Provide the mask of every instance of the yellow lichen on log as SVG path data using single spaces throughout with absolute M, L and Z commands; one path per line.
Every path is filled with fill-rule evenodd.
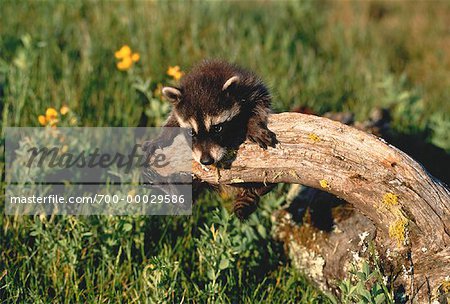
M 408 220 L 403 217 L 398 219 L 393 223 L 389 226 L 389 236 L 397 241 L 398 248 L 399 247 L 400 247 L 404 244 L 405 244 L 407 232 Z

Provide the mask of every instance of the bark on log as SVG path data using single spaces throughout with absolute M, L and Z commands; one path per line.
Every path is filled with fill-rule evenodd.
M 279 143 L 276 148 L 261 149 L 254 144 L 246 142 L 240 148 L 230 168 L 206 170 L 194 164 L 194 174 L 201 180 L 214 184 L 237 184 L 251 182 L 284 183 L 301 184 L 329 192 L 353 205 L 357 212 L 352 216 L 339 221 L 337 230 L 327 233 L 315 233 L 308 235 L 284 213 L 277 215 L 277 224 L 294 264 L 309 268 L 301 269 L 322 286 L 333 286 L 335 279 L 342 279 L 355 252 L 361 252 L 361 233 L 368 232 L 367 240 L 372 238 L 384 263 L 393 271 L 402 267 L 405 273 L 398 276 L 396 283 L 402 285 L 414 301 L 427 301 L 443 290 L 450 273 L 450 191 L 446 186 L 428 174 L 425 169 L 406 154 L 377 137 L 356 129 L 325 118 L 295 113 L 271 114 L 269 127 L 277 136 Z

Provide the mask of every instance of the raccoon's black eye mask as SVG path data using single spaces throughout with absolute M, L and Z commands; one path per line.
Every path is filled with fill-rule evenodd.
M 220 123 L 222 124 L 219 124 L 211 126 L 210 131 L 207 133 L 211 133 L 214 135 L 219 135 L 224 129 L 224 123 Z M 188 135 L 192 137 L 196 137 L 197 135 L 197 134 L 193 129 L 189 129 L 187 132 Z
M 239 134 L 244 133 L 246 133 L 246 122 L 243 121 L 243 119 L 242 115 L 239 115 L 234 117 L 230 120 L 216 125 L 213 125 L 210 129 L 210 133 L 217 136 L 221 136 L 225 134 L 235 137 L 239 136 Z

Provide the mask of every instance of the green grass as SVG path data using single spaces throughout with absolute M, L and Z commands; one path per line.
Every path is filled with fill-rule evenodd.
M 218 208 L 217 198 L 208 196 L 208 205 L 204 199 L 196 207 L 192 217 L 134 217 L 128 216 L 118 217 L 98 216 L 80 217 L 58 216 L 49 218 L 35 217 L 5 218 L 2 222 L 2 270 L 8 270 L 2 281 L 3 299 L 12 302 L 75 302 L 131 302 L 137 300 L 141 302 L 206 302 L 235 302 L 242 298 L 251 303 L 269 300 L 284 302 L 280 299 L 296 299 L 316 304 L 323 296 L 307 284 L 306 280 L 279 260 L 283 256 L 279 245 L 267 237 L 270 229 L 269 208 L 261 212 L 259 220 L 255 215 L 247 224 L 242 224 L 230 216 L 226 210 Z M 218 236 L 214 238 L 210 229 L 214 226 Z M 214 281 L 210 276 L 214 272 Z
M 359 120 L 366 119 L 375 106 L 389 107 L 393 116 L 393 129 L 400 133 L 413 134 L 450 152 L 450 43 L 446 22 L 450 15 L 450 4 L 443 2 L 330 2 L 326 1 L 280 2 L 155 2 L 147 1 L 63 2 L 1 1 L 0 6 L 0 100 L 2 139 L 5 126 L 39 126 L 37 118 L 49 107 L 67 105 L 81 126 L 136 126 L 143 123 L 149 127 L 162 124 L 167 108 L 154 92 L 159 84 L 174 83 L 165 73 L 169 65 L 178 65 L 184 70 L 203 58 L 222 58 L 239 63 L 255 71 L 268 83 L 274 96 L 274 110 L 286 111 L 300 105 L 309 107 L 319 114 L 329 111 L 353 111 Z M 192 217 L 111 217 L 101 216 L 81 217 L 57 216 L 48 218 L 0 216 L 0 298 L 10 302 L 114 302 L 118 301 L 179 302 L 281 302 L 322 303 L 328 301 L 290 266 L 279 244 L 270 237 L 270 211 L 277 207 L 284 192 L 277 191 L 264 200 L 262 209 L 247 223 L 241 224 L 222 209 L 223 202 L 219 197 L 207 195 L 195 206 Z M 114 52 L 126 43 L 141 55 L 140 61 L 128 72 L 117 71 Z M 214 239 L 210 229 L 213 224 L 221 237 Z

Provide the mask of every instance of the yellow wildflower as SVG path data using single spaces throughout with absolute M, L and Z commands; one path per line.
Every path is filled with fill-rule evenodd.
M 133 53 L 131 56 L 132 61 L 135 62 L 139 61 L 140 57 L 139 53 Z
M 38 118 L 39 123 L 43 126 L 45 126 L 47 122 L 46 117 L 43 115 L 39 115 Z
M 139 61 L 140 59 L 140 54 L 138 53 L 133 53 L 131 49 L 128 45 L 123 45 L 120 50 L 115 52 L 115 57 L 120 60 L 116 65 L 119 70 L 123 71 L 127 70 L 132 67 L 133 63 Z
M 52 108 L 48 108 L 46 111 L 46 118 L 47 120 L 51 120 L 57 118 L 58 114 L 59 113 L 55 110 L 57 109 Z
M 60 112 L 62 115 L 66 115 L 69 111 L 70 109 L 66 106 L 62 106 L 60 110 Z
M 132 66 L 133 62 L 131 58 L 132 57 L 126 57 L 121 60 L 121 61 L 117 63 L 117 68 L 122 71 L 127 70 Z
M 128 57 L 130 57 L 131 53 L 131 48 L 127 45 L 123 45 L 120 50 L 115 52 L 115 57 L 118 59 L 122 59 Z
M 178 66 L 169 66 L 168 70 L 167 71 L 167 75 L 172 76 L 175 80 L 179 80 L 184 74 L 180 69 L 180 67 Z
M 58 121 L 57 116 L 58 118 L 58 114 L 57 110 L 51 107 L 46 109 L 45 117 L 43 118 L 38 117 L 39 122 L 43 125 L 49 125 L 54 126 L 56 125 Z

